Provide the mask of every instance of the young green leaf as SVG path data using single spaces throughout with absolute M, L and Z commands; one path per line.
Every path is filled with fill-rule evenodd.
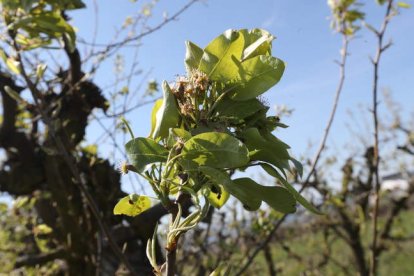
M 169 133 L 169 129 L 177 126 L 179 119 L 179 114 L 177 106 L 176 100 L 167 82 L 165 80 L 163 83 L 163 99 L 162 103 L 156 111 L 155 118 L 155 123 L 152 134 L 152 138 L 156 140 L 160 138 L 167 138 Z
M 39 81 L 43 76 L 47 68 L 47 64 L 39 64 L 36 69 L 36 76 Z
M 222 185 L 217 184 L 213 187 L 215 187 L 215 189 L 219 189 L 219 191 L 215 191 L 211 190 L 208 196 L 208 201 L 209 199 L 210 204 L 216 208 L 220 209 L 227 201 L 230 195 L 224 188 Z
M 121 121 L 124 125 L 129 133 L 131 137 L 131 139 L 134 139 L 135 137 L 133 132 L 128 122 L 125 117 L 122 116 L 120 119 Z
M 270 175 L 274 177 L 279 180 L 279 181 L 293 196 L 300 204 L 308 210 L 316 214 L 323 214 L 318 210 L 311 204 L 300 194 L 299 194 L 293 186 L 287 181 L 285 179 L 277 170 L 270 165 L 265 163 L 260 163 L 260 166 Z
M 226 263 L 221 263 L 216 269 L 209 274 L 209 276 L 229 276 L 232 269 L 231 265 L 230 265 Z
M 240 141 L 229 134 L 217 132 L 206 132 L 193 137 L 185 143 L 181 153 L 182 157 L 180 162 L 185 168 L 194 169 L 198 166 L 207 166 L 215 168 L 231 168 L 240 167 L 246 165 L 249 160 L 248 155 L 248 151 L 245 145 Z
M 264 186 L 260 185 L 251 179 L 249 178 L 241 178 L 233 180 L 230 179 L 229 175 L 219 170 L 209 167 L 202 166 L 198 169 L 209 178 L 213 182 L 222 184 L 225 189 L 232 195 L 242 202 L 246 209 L 250 211 L 254 211 L 260 208 L 261 202 L 264 201 L 271 207 L 277 211 L 284 213 L 290 213 L 295 212 L 296 208 L 295 207 L 296 201 L 292 195 L 285 188 L 277 186 Z
M 115 206 L 113 210 L 114 215 L 119 215 L 136 216 L 143 212 L 151 207 L 151 201 L 149 197 L 135 194 L 131 194 L 121 199 Z
M 232 90 L 232 99 L 242 101 L 255 98 L 265 92 L 278 83 L 282 76 L 285 68 L 284 62 L 277 58 L 270 56 L 261 55 L 246 60 L 241 63 L 239 67 L 239 70 L 235 86 Z
M 187 131 L 183 129 L 179 128 L 170 128 L 169 131 L 169 135 L 167 141 L 167 145 L 170 149 L 171 148 L 177 143 L 177 141 L 181 140 L 183 143 L 187 141 L 192 137 L 190 133 Z
M 145 171 L 148 165 L 159 162 L 165 162 L 168 155 L 168 151 L 163 147 L 150 138 L 139 137 L 132 140 L 128 142 L 125 146 L 126 151 L 131 163 L 137 171 L 141 173 Z
M 4 62 L 6 63 L 7 62 L 7 58 L 8 58 L 4 50 L 0 48 L 0 57 L 3 61 Z
M 16 37 L 16 41 L 20 46 L 22 50 L 26 51 L 34 49 L 41 47 L 44 47 L 51 44 L 52 42 L 53 41 L 49 38 L 45 37 L 36 37 L 30 38 L 18 33 Z
M 195 44 L 190 41 L 186 41 L 186 46 L 185 65 L 188 76 L 193 70 L 198 69 L 199 64 L 203 54 L 203 50 Z
M 161 107 L 163 103 L 163 101 L 162 99 L 158 99 L 157 102 L 156 100 L 152 109 L 151 116 L 151 129 L 150 133 L 148 137 L 153 137 L 157 122 L 157 120 L 156 116 L 158 111 Z
M 12 89 L 10 86 L 6 85 L 4 87 L 4 91 L 12 98 L 17 102 L 20 104 L 27 104 L 27 103 L 19 94 L 19 93 Z
M 212 41 L 211 41 L 205 49 L 199 65 L 199 70 L 207 74 L 210 80 L 220 81 L 225 83 L 237 77 L 238 73 L 238 66 L 234 63 L 233 58 L 240 61 L 244 47 L 244 38 L 238 31 L 232 30 L 228 30 Z
M 205 175 L 214 183 L 223 185 L 224 189 L 232 195 L 236 197 L 244 206 L 247 210 L 252 211 L 259 210 L 261 203 L 261 199 L 252 195 L 242 187 L 235 185 L 228 174 L 219 170 L 210 167 L 202 166 L 198 170 Z
M 241 30 L 244 36 L 245 40 L 245 48 L 243 52 L 242 59 L 243 60 L 254 57 L 260 55 L 271 55 L 271 51 L 272 43 L 275 37 L 265 30 L 261 29 L 254 29 L 250 30 Z
M 53 232 L 53 228 L 52 228 L 46 224 L 39 224 L 34 227 L 33 232 L 36 236 L 39 235 L 45 235 L 49 234 Z
M 56 38 L 65 37 L 66 39 L 68 49 L 70 52 L 74 52 L 76 41 L 76 35 L 74 30 L 72 26 L 65 21 L 60 12 L 61 11 L 55 11 L 44 11 L 32 15 L 16 22 L 15 23 L 14 28 L 21 28 L 25 29 L 29 26 L 35 26 L 35 30 L 42 33 L 46 34 L 51 37 Z M 29 20 L 29 22 L 26 21 Z
M 399 1 L 398 3 L 397 1 L 397 5 L 398 7 L 407 9 L 411 8 L 411 5 L 405 2 L 403 2 Z
M 61 1 L 54 0 L 53 3 L 59 5 L 60 10 L 68 10 L 81 9 L 86 7 L 86 5 L 80 0 L 59 0 Z M 53 1 L 49 1 L 51 2 Z
M 216 116 L 229 121 L 237 123 L 241 121 L 246 118 L 255 114 L 261 110 L 267 110 L 268 108 L 261 103 L 258 99 L 253 99 L 245 101 L 234 101 L 230 99 L 226 98 L 218 103 L 215 109 Z
M 16 74 L 20 74 L 20 63 L 14 59 L 10 57 L 8 59 L 7 57 L 6 64 L 10 71 Z
M 263 137 L 260 133 L 257 128 L 249 128 L 242 133 L 241 136 L 245 142 L 246 145 L 249 150 L 249 156 L 251 160 L 265 161 L 272 164 L 278 168 L 282 170 L 289 170 L 290 167 L 288 162 L 290 158 L 289 154 L 287 150 L 289 147 L 284 143 L 269 133 L 269 136 L 273 136 L 274 139 L 269 139 L 269 137 Z
M 260 185 L 253 180 L 249 178 L 240 178 L 238 179 L 234 179 L 233 182 L 235 187 L 240 190 L 244 190 L 244 192 L 252 197 L 255 197 L 267 203 L 271 207 L 275 210 L 284 213 L 292 213 L 296 211 L 296 201 L 289 191 L 282 187 L 276 186 L 264 186 Z
M 290 159 L 290 160 L 294 165 L 297 172 L 300 177 L 304 176 L 303 175 L 303 168 L 302 163 L 297 160 L 293 158 Z

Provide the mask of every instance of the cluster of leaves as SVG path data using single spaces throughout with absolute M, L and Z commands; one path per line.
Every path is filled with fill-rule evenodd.
M 331 23 L 331 28 L 337 31 L 346 35 L 352 35 L 360 28 L 357 24 L 358 20 L 363 20 L 366 14 L 362 12 L 359 9 L 361 5 L 355 0 L 328 0 L 328 4 L 332 11 L 333 17 Z
M 359 23 L 365 19 L 365 13 L 360 10 L 362 4 L 355 0 L 327 0 L 328 4 L 332 11 L 332 15 L 331 28 L 338 32 L 348 36 L 354 35 L 356 31 L 360 29 Z M 392 14 L 393 15 L 397 14 L 400 8 L 408 9 L 412 6 L 406 2 L 398 1 L 396 4 L 391 6 Z M 363 23 L 367 28 L 375 33 L 379 33 L 374 27 L 364 21 Z M 380 6 L 389 2 L 385 0 L 378 0 L 376 1 Z
M 9 31 L 13 33 L 17 42 L 21 50 L 29 50 L 40 47 L 44 47 L 50 45 L 54 39 L 65 39 L 67 43 L 65 43 L 71 53 L 75 48 L 76 36 L 74 28 L 66 22 L 63 11 L 84 8 L 85 6 L 81 0 L 66 0 L 62 1 L 54 0 L 2 0 L 1 2 L 3 16 Z
M 312 211 L 317 212 L 286 180 L 286 172 L 302 174 L 302 165 L 288 154 L 289 146 L 273 135 L 272 131 L 279 127 L 286 128 L 277 117 L 265 115 L 270 108 L 257 98 L 279 82 L 285 68 L 284 62 L 272 56 L 271 51 L 273 36 L 265 30 L 258 29 L 244 30 L 229 30 L 213 40 L 203 50 L 191 42 L 187 42 L 185 62 L 187 76 L 179 77 L 173 85 L 163 82 L 163 98 L 155 103 L 152 113 L 150 137 L 134 138 L 125 145 L 131 164 L 128 168 L 146 178 L 160 201 L 167 206 L 171 195 L 184 193 L 191 194 L 194 202 L 201 196 L 207 198 L 206 203 L 218 208 L 225 204 L 230 194 L 238 199 L 248 211 L 258 210 L 263 201 L 276 210 L 283 213 L 291 213 L 295 211 L 297 201 Z M 230 179 L 236 170 L 243 171 L 250 166 L 260 166 L 270 175 L 277 178 L 283 186 L 263 186 L 248 178 Z M 127 208 L 143 211 L 149 206 L 146 200 L 138 200 L 145 196 L 134 197 L 130 196 L 120 201 L 116 210 Z M 128 211 L 123 214 L 132 215 Z

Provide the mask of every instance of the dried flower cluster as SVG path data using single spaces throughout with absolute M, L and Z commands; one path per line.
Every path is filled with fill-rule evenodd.
M 179 108 L 180 113 L 186 117 L 193 119 L 197 119 L 194 117 L 199 117 L 199 115 L 205 113 L 204 106 L 208 96 L 208 92 L 210 85 L 208 77 L 205 73 L 195 70 L 190 72 L 189 76 L 178 76 L 174 85 L 172 85 L 172 91 L 176 98 Z

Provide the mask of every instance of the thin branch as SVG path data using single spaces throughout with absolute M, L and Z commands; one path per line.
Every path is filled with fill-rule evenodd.
M 116 52 L 120 48 L 125 46 L 129 43 L 137 41 L 159 30 L 172 21 L 177 20 L 179 16 L 192 6 L 192 5 L 201 0 L 191 0 L 174 14 L 170 17 L 164 19 L 162 22 L 155 26 L 146 30 L 135 36 L 127 38 L 121 41 L 108 44 L 104 44 L 90 43 L 80 40 L 78 40 L 79 43 L 96 47 L 106 47 L 102 50 L 92 54 L 83 61 L 86 62 L 90 58 L 94 56 L 102 57 L 106 57 L 111 55 Z M 92 73 L 96 71 L 98 67 L 100 62 L 96 62 L 96 63 L 89 72 Z
M 330 130 L 334 120 L 337 108 L 345 79 L 345 68 L 348 52 L 349 39 L 345 34 L 343 37 L 343 43 L 341 53 L 342 58 L 339 66 L 340 70 L 340 76 L 338 84 L 336 91 L 334 100 L 329 118 L 326 126 L 324 130 L 324 134 L 322 138 L 318 149 L 316 153 L 312 163 L 311 168 L 304 182 L 303 181 L 304 185 L 308 185 L 317 165 L 322 153 L 325 148 L 327 139 L 329 135 Z
M 374 128 L 374 149 L 373 164 L 372 164 L 374 171 L 374 203 L 373 216 L 372 239 L 372 243 L 370 261 L 370 275 L 374 276 L 377 275 L 378 261 L 378 250 L 377 246 L 378 238 L 378 220 L 380 199 L 379 198 L 380 187 L 379 172 L 379 162 L 380 158 L 379 149 L 379 141 L 378 118 L 378 80 L 379 64 L 381 56 L 384 50 L 390 46 L 383 46 L 383 38 L 389 21 L 392 8 L 393 0 L 389 0 L 387 6 L 386 13 L 380 30 L 378 34 L 376 34 L 378 42 L 377 50 L 375 58 L 373 61 L 374 70 L 372 94 L 372 112 Z
M 160 29 L 170 22 L 173 21 L 177 20 L 179 16 L 192 6 L 194 3 L 201 1 L 199 0 L 191 0 L 178 11 L 170 17 L 163 19 L 165 20 L 154 27 L 153 27 L 144 32 L 140 33 L 141 34 L 126 39 L 122 41 L 113 43 L 108 45 L 106 44 L 88 43 L 84 41 L 79 41 L 80 43 L 92 46 L 97 46 L 106 47 L 104 50 L 96 54 L 104 54 L 108 52 L 114 48 L 119 48 L 131 42 L 139 40 L 144 37 Z
M 19 268 L 24 266 L 28 266 L 32 267 L 37 265 L 41 265 L 55 260 L 60 258 L 64 258 L 65 256 L 65 252 L 62 248 L 57 250 L 49 253 L 43 253 L 36 255 L 26 255 L 18 258 L 14 264 L 14 268 Z
M 152 99 L 146 101 L 140 102 L 133 106 L 132 107 L 123 109 L 121 112 L 113 114 L 105 114 L 105 117 L 108 118 L 118 117 L 123 116 L 128 113 L 133 111 L 139 108 L 155 102 L 159 99 L 161 98 L 159 97 Z

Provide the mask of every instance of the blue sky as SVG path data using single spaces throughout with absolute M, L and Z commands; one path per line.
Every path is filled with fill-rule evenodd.
M 338 78 L 338 67 L 333 61 L 338 58 L 342 38 L 329 28 L 329 9 L 325 1 L 311 1 L 307 0 L 287 1 L 211 0 L 195 4 L 176 21 L 169 24 L 159 31 L 143 39 L 138 55 L 139 67 L 145 71 L 151 70 L 150 77 L 160 81 L 164 80 L 173 81 L 177 74 L 185 74 L 183 63 L 185 50 L 184 41 L 190 40 L 202 47 L 206 46 L 209 41 L 227 29 L 256 28 L 265 28 L 277 37 L 273 45 L 273 54 L 286 62 L 287 66 L 284 76 L 278 85 L 269 91 L 265 95 L 272 108 L 277 104 L 294 109 L 294 113 L 284 121 L 291 126 L 276 133 L 282 139 L 291 145 L 293 154 L 298 157 L 302 154 L 312 152 L 307 150 L 309 143 L 318 144 L 329 115 Z M 375 53 L 374 35 L 363 29 L 351 43 L 345 84 L 337 114 L 328 143 L 332 149 L 340 149 L 347 143 L 353 144 L 356 138 L 349 132 L 345 125 L 351 121 L 348 113 L 352 112 L 359 122 L 369 116 L 368 108 L 371 103 L 372 69 L 368 57 Z M 405 10 L 391 22 L 386 40 L 391 38 L 394 44 L 384 55 L 381 61 L 380 82 L 380 89 L 391 89 L 394 99 L 400 103 L 403 116 L 408 117 L 414 106 L 414 35 L 414 10 Z M 97 43 L 107 43 L 112 37 L 115 29 L 122 24 L 126 16 L 135 14 L 141 9 L 142 1 L 117 0 L 117 1 L 99 1 L 99 25 Z M 71 13 L 80 36 L 86 40 L 91 42 L 95 18 L 92 1 L 86 1 L 88 9 Z M 152 107 L 148 106 L 128 115 L 136 136 L 146 136 L 149 128 L 149 114 Z M 150 22 L 154 24 L 162 20 L 163 12 L 173 13 L 187 2 L 180 0 L 174 1 L 160 0 L 157 4 Z M 376 5 L 374 1 L 360 1 L 365 4 L 361 9 L 367 13 L 366 21 L 375 26 L 379 26 L 385 9 Z M 106 63 L 95 76 L 95 81 L 102 86 L 114 80 L 112 63 Z M 128 66 L 133 54 L 132 48 L 122 52 L 125 56 L 125 65 Z M 94 127 L 88 130 L 88 136 L 91 142 L 99 131 Z M 369 130 L 361 124 L 359 131 L 369 134 Z M 385 113 L 385 106 L 381 103 L 380 111 Z

